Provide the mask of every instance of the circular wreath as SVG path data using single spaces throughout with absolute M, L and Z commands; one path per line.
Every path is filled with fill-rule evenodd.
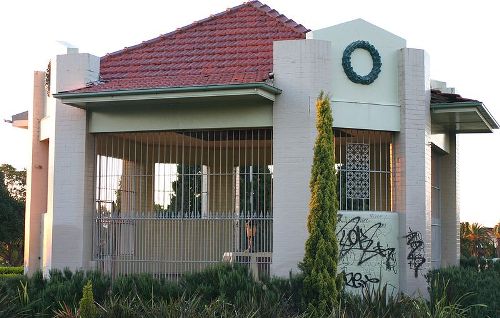
M 376 80 L 378 76 L 381 71 L 382 64 L 380 55 L 376 48 L 371 44 L 367 41 L 363 41 L 359 40 L 351 43 L 346 48 L 343 53 L 342 60 L 342 64 L 344 71 L 347 76 L 352 82 L 361 84 L 368 85 L 372 83 Z M 372 69 L 368 75 L 362 76 L 356 73 L 353 68 L 351 62 L 351 56 L 355 49 L 363 49 L 367 50 L 370 54 L 372 59 L 373 65 Z

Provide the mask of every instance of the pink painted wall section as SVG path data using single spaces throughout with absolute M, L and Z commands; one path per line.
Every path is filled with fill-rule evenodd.
M 41 250 L 41 230 L 42 214 L 46 212 L 47 208 L 47 183 L 48 161 L 48 142 L 45 141 L 41 142 L 39 137 L 40 131 L 40 122 L 43 117 L 43 110 L 46 102 L 45 85 L 45 72 L 34 72 L 33 99 L 33 104 L 28 113 L 28 132 L 31 137 L 30 148 L 30 154 L 27 172 L 27 182 L 25 228 L 25 251 L 24 259 L 25 273 L 30 275 L 40 268 L 40 262 L 43 256 Z

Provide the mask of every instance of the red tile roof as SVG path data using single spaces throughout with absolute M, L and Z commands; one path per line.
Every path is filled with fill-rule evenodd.
M 448 93 L 444 93 L 437 89 L 432 89 L 431 92 L 431 104 L 444 103 L 468 102 L 481 103 L 480 101 L 472 99 L 462 97 L 461 95 L 457 94 Z
M 97 83 L 93 83 L 84 88 L 72 91 L 78 93 L 168 87 L 183 87 L 187 86 L 249 83 L 265 81 L 272 70 L 272 41 L 305 38 L 306 28 L 258 1 L 250 1 L 151 40 L 107 55 L 101 58 L 100 73 L 101 80 Z

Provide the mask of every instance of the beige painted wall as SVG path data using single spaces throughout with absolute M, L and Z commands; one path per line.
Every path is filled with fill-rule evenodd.
M 310 37 L 316 39 L 330 41 L 332 49 L 331 54 L 333 79 L 330 86 L 322 88 L 332 93 L 334 123 L 336 127 L 396 131 L 400 130 L 400 107 L 398 89 L 398 57 L 400 49 L 406 47 L 406 40 L 361 19 L 351 21 L 311 32 Z M 358 40 L 367 41 L 374 45 L 381 57 L 382 67 L 378 77 L 371 85 L 365 85 L 354 83 L 346 76 L 342 66 L 342 56 L 345 49 L 349 44 Z M 351 56 L 352 66 L 359 75 L 367 75 L 372 69 L 372 60 L 369 53 L 365 50 L 355 50 Z
M 90 114 L 90 132 L 115 132 L 190 129 L 198 129 L 248 127 L 267 127 L 272 126 L 272 103 L 254 103 L 250 104 L 238 103 L 231 104 L 223 103 L 213 105 L 203 105 L 205 104 L 185 105 L 144 106 L 139 109 L 136 107 L 121 107 L 118 112 L 116 108 L 98 109 L 92 110 Z

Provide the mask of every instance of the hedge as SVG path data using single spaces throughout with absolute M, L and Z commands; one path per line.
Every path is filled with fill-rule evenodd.
M 18 277 L 20 278 L 25 276 L 21 274 L 9 273 L 7 274 L 0 274 L 0 279 L 14 278 Z
M 21 266 L 17 267 L 0 267 L 0 275 L 7 274 L 11 274 L 22 275 L 24 272 L 24 268 Z

